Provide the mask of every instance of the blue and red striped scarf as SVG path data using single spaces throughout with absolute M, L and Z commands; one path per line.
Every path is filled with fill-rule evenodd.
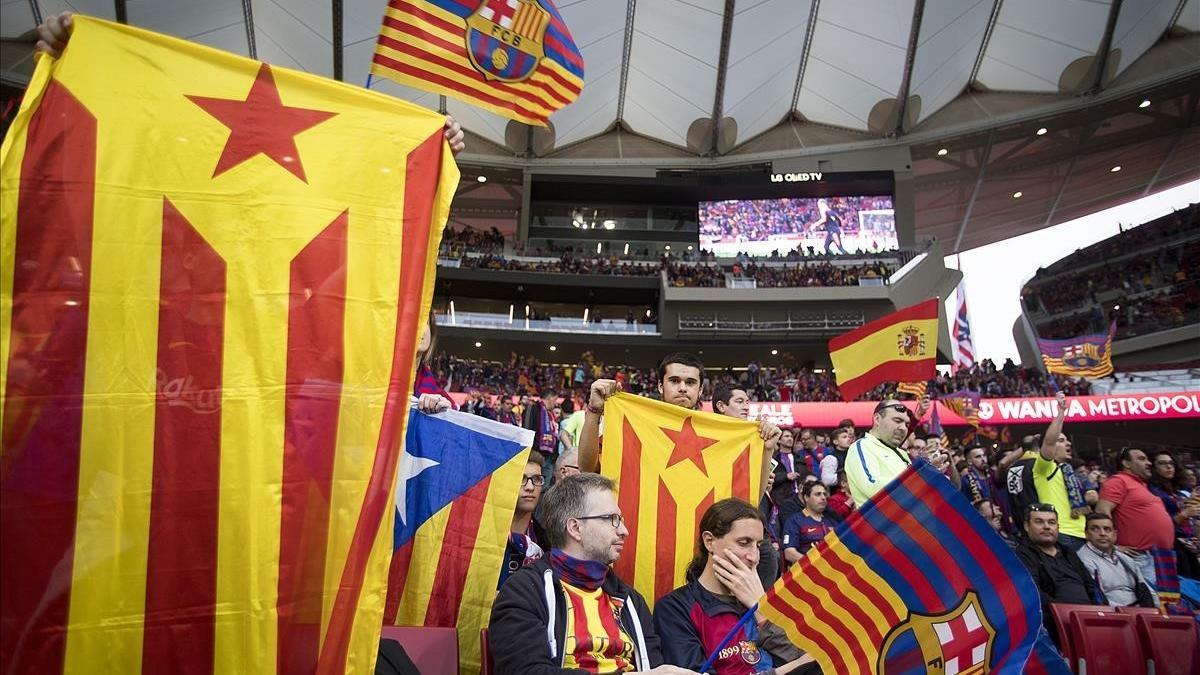
M 550 566 L 563 582 L 584 590 L 593 591 L 600 588 L 606 578 L 610 567 L 596 561 L 577 559 L 565 553 L 560 549 L 553 548 L 550 552 L 548 561 Z
M 413 395 L 418 397 L 423 394 L 434 394 L 439 395 L 449 401 L 451 409 L 458 409 L 451 397 L 441 386 L 438 382 L 434 373 L 427 364 L 421 364 L 418 370 L 414 384 Z
M 804 450 L 804 456 L 808 468 L 809 474 L 820 476 L 820 464 L 827 452 L 826 446 L 819 446 L 811 450 Z

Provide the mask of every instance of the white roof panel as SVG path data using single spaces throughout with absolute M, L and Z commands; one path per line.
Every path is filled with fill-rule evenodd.
M 1178 0 L 1123 0 L 1113 35 L 1111 50 L 1114 54 L 1109 58 L 1116 59 L 1114 76 L 1123 71 L 1143 54 L 1163 36 L 1178 5 Z
M 555 145 L 559 147 L 601 133 L 613 124 L 616 117 L 624 43 L 626 16 L 624 11 L 613 11 L 611 0 L 585 0 L 571 4 L 560 3 L 560 12 L 583 56 L 585 67 L 585 85 L 578 100 L 550 116 L 555 129 Z
M 1078 59 L 1094 56 L 1099 48 L 1109 13 L 1109 2 L 1094 0 L 1058 0 L 1052 3 L 1041 0 L 1005 0 L 985 53 L 985 57 L 977 77 L 980 83 L 993 90 L 1056 92 L 1064 69 Z
M 920 122 L 955 98 L 967 85 L 991 15 L 993 0 L 974 0 L 968 3 L 957 0 L 928 0 L 925 5 L 909 89 L 910 96 L 919 96 L 921 101 L 920 111 L 916 121 Z
M 723 103 L 723 115 L 737 120 L 737 142 L 744 141 L 774 126 L 789 113 L 793 96 L 812 4 L 812 0 L 767 0 L 745 7 L 735 6 Z

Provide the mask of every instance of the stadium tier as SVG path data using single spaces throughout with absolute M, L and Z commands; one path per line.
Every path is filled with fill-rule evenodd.
M 655 675 L 1200 674 L 1200 0 L 926 2 L 922 0 L 246 0 L 2 1 L 0 16 L 0 673 L 503 675 L 646 673 Z

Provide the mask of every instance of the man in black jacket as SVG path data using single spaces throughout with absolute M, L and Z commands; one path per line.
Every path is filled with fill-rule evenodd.
M 562 480 L 543 496 L 543 522 L 551 549 L 549 555 L 517 571 L 502 586 L 494 604 L 489 629 L 489 645 L 497 675 L 546 675 L 570 672 L 649 672 L 665 675 L 684 675 L 693 672 L 664 664 L 648 605 L 639 593 L 619 579 L 609 566 L 620 557 L 627 531 L 616 501 L 615 484 L 605 476 L 583 473 Z
M 1040 593 L 1045 624 L 1056 644 L 1060 644 L 1050 604 L 1055 603 L 1080 604 L 1095 604 L 1095 587 L 1091 576 L 1076 553 L 1058 543 L 1058 522 L 1056 510 L 1051 504 L 1035 503 L 1028 507 L 1025 513 L 1024 527 L 1027 537 L 1014 551 L 1029 571 Z

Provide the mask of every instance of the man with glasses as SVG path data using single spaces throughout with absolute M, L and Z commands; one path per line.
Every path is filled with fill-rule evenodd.
M 610 567 L 620 556 L 628 532 L 617 504 L 614 482 L 606 477 L 583 472 L 560 481 L 546 493 L 543 508 L 545 531 L 551 548 L 549 554 L 514 573 L 501 588 L 494 603 L 489 628 L 490 649 L 497 675 L 545 674 L 575 672 L 649 672 L 667 674 L 685 674 L 693 672 L 664 664 L 660 645 L 648 606 L 640 594 L 617 577 Z
M 851 446 L 846 462 L 846 473 L 852 499 L 860 507 L 886 485 L 901 474 L 911 463 L 909 456 L 901 447 L 929 406 L 928 399 L 923 398 L 916 415 L 897 399 L 888 399 L 881 402 L 875 408 L 871 429 Z M 930 462 L 938 471 L 943 471 L 948 462 L 942 453 L 936 453 L 930 456 Z
M 545 536 L 533 515 L 539 504 L 545 482 L 543 473 L 544 457 L 538 451 L 531 451 L 524 469 L 521 486 L 513 516 L 509 538 L 506 548 L 504 565 L 501 571 L 498 588 L 517 570 L 541 558 L 544 554 Z

